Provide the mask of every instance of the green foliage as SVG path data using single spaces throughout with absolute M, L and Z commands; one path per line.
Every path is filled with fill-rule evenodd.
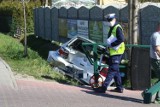
M 0 4 L 0 14 L 1 16 L 5 16 L 12 17 L 10 23 L 10 34 L 13 35 L 16 31 L 17 27 L 24 28 L 24 15 L 22 2 L 18 1 L 10 2 L 12 1 L 2 1 Z M 40 2 L 27 2 L 29 3 L 25 3 L 26 11 L 27 31 L 29 33 L 34 31 L 33 13 L 33 9 L 36 7 L 39 7 L 40 6 Z M 3 24 L 0 25 L 3 26 Z
M 1 41 L 0 50 L 0 56 L 4 58 L 11 66 L 13 70 L 14 71 L 23 74 L 27 74 L 33 76 L 37 78 L 41 78 L 41 75 L 45 75 L 49 74 L 52 70 L 47 63 L 47 62 L 40 57 L 39 56 L 38 54 L 30 49 L 28 49 L 29 56 L 27 57 L 23 57 L 23 52 L 24 48 L 22 44 L 15 39 L 12 38 L 8 36 L 1 34 L 0 35 L 0 43 Z

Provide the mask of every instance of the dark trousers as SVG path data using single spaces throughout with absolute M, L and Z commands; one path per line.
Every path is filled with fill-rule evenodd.
M 108 73 L 103 85 L 107 88 L 112 79 L 114 78 L 116 85 L 117 88 L 119 89 L 123 89 L 122 84 L 122 82 L 119 69 L 119 65 L 121 61 L 122 55 L 117 55 L 113 56 L 110 56 L 108 60 L 108 62 L 109 68 Z

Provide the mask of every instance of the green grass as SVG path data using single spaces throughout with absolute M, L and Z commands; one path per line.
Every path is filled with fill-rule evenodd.
M 21 41 L 10 36 L 0 33 L 0 57 L 1 57 L 8 63 L 12 70 L 14 72 L 22 74 L 26 74 L 30 76 L 32 76 L 38 79 L 45 80 L 47 79 L 57 81 L 61 83 L 65 83 L 74 85 L 78 85 L 78 82 L 77 82 L 70 78 L 64 76 L 57 72 L 55 72 L 46 60 L 48 53 L 49 48 L 45 48 L 49 46 L 42 40 L 35 39 L 34 35 L 32 35 L 28 36 L 28 56 L 26 57 L 24 57 L 24 47 L 21 42 Z M 52 47 L 50 46 L 50 48 L 55 48 L 54 46 Z M 51 43 L 47 41 L 48 44 Z

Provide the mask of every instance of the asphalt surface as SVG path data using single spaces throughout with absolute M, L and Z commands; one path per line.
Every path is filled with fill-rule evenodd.
M 107 90 L 105 94 L 96 93 L 88 86 L 81 86 L 81 87 L 62 84 L 55 82 L 49 82 L 31 79 L 22 78 L 18 78 L 13 75 L 13 73 L 8 65 L 5 61 L 0 58 L 0 107 L 160 107 L 158 106 L 160 105 L 151 103 L 152 104 L 145 104 L 143 103 L 143 99 L 141 96 L 141 92 L 143 91 L 136 91 L 124 89 L 124 93 L 117 93 L 108 91 Z M 113 87 L 109 88 L 112 89 Z

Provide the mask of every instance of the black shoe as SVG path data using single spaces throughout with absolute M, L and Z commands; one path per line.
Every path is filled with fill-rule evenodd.
M 145 90 L 141 93 L 141 95 L 144 99 L 144 94 L 149 90 L 147 89 Z
M 94 88 L 93 90 L 98 93 L 105 93 L 106 92 L 106 88 L 104 87 L 97 87 L 99 88 Z
M 113 92 L 123 93 L 123 89 L 116 88 L 112 90 L 110 91 Z

